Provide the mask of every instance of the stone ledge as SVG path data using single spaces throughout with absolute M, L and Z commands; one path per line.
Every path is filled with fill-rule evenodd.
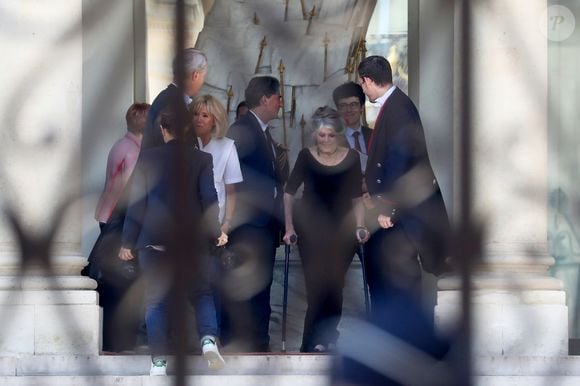
M 471 299 L 472 304 L 498 304 L 521 305 L 532 305 L 553 304 L 566 305 L 565 291 L 557 290 L 532 290 L 528 289 L 522 290 L 480 289 L 473 289 Z M 462 295 L 461 291 L 453 290 L 442 290 L 437 293 L 437 305 L 441 305 L 452 304 L 450 305 L 460 304 Z
M 48 386 L 92 386 L 110 384 L 121 386 L 140 386 L 173 385 L 174 377 L 148 377 L 149 356 L 51 356 L 47 355 L 15 358 L 0 357 L 0 385 L 23 386 L 33 384 L 40 384 Z M 227 366 L 224 370 L 217 372 L 207 370 L 205 359 L 200 356 L 188 356 L 187 361 L 189 374 L 197 374 L 187 376 L 188 384 L 207 386 L 221 385 L 236 386 L 291 386 L 325 386 L 329 385 L 328 374 L 332 357 L 324 355 L 285 355 L 248 354 L 244 355 L 225 355 Z M 544 357 L 478 357 L 475 361 L 474 384 L 480 386 L 536 386 L 551 384 L 570 386 L 580 384 L 580 357 L 567 356 L 554 358 Z
M 29 290 L 15 291 L 0 291 L 0 305 L 53 305 L 57 304 L 62 305 L 85 304 L 98 304 L 98 293 L 93 290 L 65 290 L 61 291 L 51 290 Z
M 150 357 L 142 355 L 104 355 L 96 356 L 70 355 L 37 355 L 35 356 L 7 357 L 0 357 L 0 376 L 59 376 L 141 376 L 149 373 Z M 218 372 L 207 370 L 207 361 L 198 355 L 187 356 L 187 366 L 189 374 L 209 375 L 273 375 L 277 374 L 314 375 L 326 375 L 330 368 L 332 357 L 327 355 L 300 354 L 292 355 L 282 354 L 278 355 L 266 354 L 227 355 L 227 353 L 224 357 L 227 365 L 224 369 Z M 172 361 L 170 357 L 168 361 L 169 366 L 168 370 L 172 372 Z
M 476 376 L 508 376 L 515 377 L 542 376 L 546 377 L 551 376 L 572 376 L 580 378 L 580 356 L 546 357 L 509 357 L 478 357 L 475 361 L 474 371 Z
M 45 268 L 37 264 L 33 264 L 23 273 L 21 270 L 22 258 L 16 253 L 0 253 L 0 276 L 18 276 L 22 274 L 25 276 L 46 276 L 47 273 Z M 78 276 L 83 268 L 87 265 L 87 257 L 79 255 L 55 255 L 50 258 L 52 274 L 58 276 Z
M 105 385 L 128 386 L 172 386 L 176 383 L 173 376 L 163 377 L 152 377 L 148 376 L 56 376 L 44 377 L 38 376 L 4 377 L 0 376 L 0 384 L 4 386 L 28 386 L 32 385 L 55 386 L 98 386 Z M 327 375 L 244 375 L 228 376 L 224 377 L 212 375 L 200 375 L 198 376 L 188 376 L 186 380 L 186 384 L 200 386 L 222 386 L 225 384 L 231 386 L 329 386 L 329 381 Z
M 97 282 L 89 277 L 79 276 L 4 276 L 0 276 L 0 290 L 6 290 L 10 291 L 21 290 L 93 290 L 97 288 Z
M 567 386 L 576 386 L 580 384 L 580 376 L 474 376 L 474 384 L 477 386 L 544 386 L 548 385 Z
M 524 291 L 534 290 L 555 291 L 559 291 L 563 290 L 563 283 L 558 279 L 545 275 L 523 274 L 518 274 L 509 272 L 503 273 L 478 273 L 472 277 L 471 284 L 474 290 L 501 290 Z M 439 279 L 438 288 L 441 291 L 456 291 L 461 289 L 461 278 L 458 276 L 450 276 Z

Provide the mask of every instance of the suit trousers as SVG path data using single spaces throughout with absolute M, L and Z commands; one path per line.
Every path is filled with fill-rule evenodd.
M 416 248 L 403 229 L 396 225 L 392 228 L 386 229 L 379 229 L 373 233 L 365 246 L 365 266 L 370 297 L 373 311 L 386 301 L 389 289 L 394 287 L 404 289 L 418 296 L 420 292 L 421 270 Z
M 247 270 L 248 274 L 240 285 L 247 289 L 237 291 L 237 293 L 222 293 L 221 300 L 223 305 L 221 331 L 222 343 L 227 344 L 233 342 L 241 346 L 235 348 L 239 350 L 253 352 L 264 352 L 269 351 L 269 324 L 271 312 L 270 297 L 270 291 L 273 279 L 273 272 L 276 250 L 279 244 L 278 226 L 273 225 L 261 227 L 245 224 L 235 229 L 229 236 L 229 244 L 233 252 L 242 260 L 241 271 Z

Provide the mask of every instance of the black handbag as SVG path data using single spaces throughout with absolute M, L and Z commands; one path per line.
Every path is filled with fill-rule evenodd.
M 123 223 L 123 219 L 111 221 L 104 226 L 89 256 L 89 264 L 88 275 L 100 283 L 104 282 L 115 287 L 123 288 L 129 285 L 139 277 L 138 257 L 128 261 L 121 260 L 118 256 L 121 245 Z
M 227 270 L 233 270 L 241 265 L 241 260 L 237 254 L 236 254 L 230 249 L 223 245 L 224 246 L 214 247 L 213 254 L 218 260 L 222 269 Z

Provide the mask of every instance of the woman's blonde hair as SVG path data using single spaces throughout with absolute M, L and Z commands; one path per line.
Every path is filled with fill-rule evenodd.
M 202 95 L 195 98 L 190 107 L 191 122 L 193 122 L 193 114 L 199 111 L 204 106 L 214 118 L 214 126 L 212 129 L 212 136 L 216 138 L 222 138 L 226 136 L 228 128 L 227 121 L 227 114 L 224 105 L 216 98 L 211 95 L 208 94 Z

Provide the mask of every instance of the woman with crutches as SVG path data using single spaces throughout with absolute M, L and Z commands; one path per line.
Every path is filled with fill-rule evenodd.
M 364 211 L 362 203 L 361 171 L 358 152 L 340 145 L 344 142 L 342 122 L 336 110 L 326 107 L 317 108 L 312 118 L 313 136 L 315 145 L 304 149 L 300 152 L 285 189 L 284 202 L 286 229 L 284 240 L 287 244 L 293 244 L 297 234 L 298 246 L 304 271 L 308 306 L 305 318 L 301 352 L 325 352 L 335 343 L 338 336 L 337 326 L 342 312 L 342 293 L 345 275 L 351 262 L 358 243 L 364 243 L 368 238 L 368 232 L 364 224 Z M 294 196 L 297 190 L 304 183 L 303 198 L 295 203 Z

